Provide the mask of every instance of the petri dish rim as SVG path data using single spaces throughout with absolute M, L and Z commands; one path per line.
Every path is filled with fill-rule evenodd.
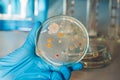
M 41 26 L 37 32 L 37 38 L 35 44 L 36 42 L 36 54 L 44 60 L 46 61 L 44 62 L 48 62 L 46 63 L 54 65 L 56 66 L 60 66 L 65 64 L 56 63 L 50 60 L 46 57 L 42 55 L 39 55 L 37 52 L 37 47 L 38 37 L 41 32 L 41 31 L 44 27 L 44 25 L 45 25 L 52 22 L 56 21 L 57 19 L 61 19 L 65 20 L 74 21 L 76 25 L 77 24 L 78 25 L 85 35 L 87 40 L 86 39 L 87 44 L 86 42 L 86 47 L 83 52 L 84 54 L 80 57 L 81 58 L 74 63 L 72 64 L 67 64 L 67 66 L 70 66 L 76 63 L 81 61 L 83 59 L 87 52 L 89 45 L 89 38 L 87 30 L 83 24 L 78 20 L 74 18 L 69 16 L 60 15 L 58 16 L 54 16 L 49 18 L 41 24 Z M 39 34 L 38 35 L 38 33 L 39 33 Z

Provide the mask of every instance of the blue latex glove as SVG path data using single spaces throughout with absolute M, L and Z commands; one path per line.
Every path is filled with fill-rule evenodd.
M 59 67 L 55 67 L 51 65 L 50 65 L 45 62 L 39 57 L 36 55 L 35 50 L 35 42 L 37 31 L 40 26 L 40 24 L 41 23 L 37 22 L 31 31 L 28 35 L 27 39 L 24 44 L 24 45 L 19 48 L 13 52 L 3 58 L 0 59 L 0 80 L 69 80 L 71 75 L 71 71 L 78 70 L 82 69 L 82 63 L 78 63 L 73 66 L 68 68 L 69 67 L 63 66 Z

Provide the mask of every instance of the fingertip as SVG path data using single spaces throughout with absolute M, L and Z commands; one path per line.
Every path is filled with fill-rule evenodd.
M 40 27 L 41 26 L 41 22 L 39 21 L 35 22 L 34 21 L 34 26 L 31 31 L 31 34 L 33 31 L 33 33 L 37 32 L 37 31 Z
M 40 23 L 42 22 L 38 21 L 36 23 L 35 21 L 35 26 L 38 27 L 42 24 Z
M 83 69 L 83 63 L 79 62 L 80 63 L 76 63 L 76 64 L 72 66 L 72 71 L 81 70 Z
M 41 23 L 40 21 L 36 21 L 38 22 L 34 22 L 34 25 L 30 32 L 30 33 L 35 34 L 37 31 L 39 27 L 40 29 Z
M 56 72 L 52 72 L 51 76 L 51 80 L 63 80 L 62 75 L 60 73 Z
M 64 78 L 64 80 L 69 80 L 70 76 L 71 76 L 71 72 L 67 66 L 61 66 L 60 68 L 60 72 L 61 72 Z
M 33 27 L 29 33 L 25 42 L 24 45 L 24 46 L 28 45 L 26 46 L 30 46 L 30 48 L 31 48 L 35 47 L 35 43 L 37 35 L 37 33 L 39 29 L 41 26 L 41 22 L 37 21 L 39 22 L 34 22 L 34 26 Z
M 60 67 L 60 71 L 62 72 L 66 72 L 64 71 L 69 72 L 70 72 L 69 68 L 66 66 L 64 65 Z

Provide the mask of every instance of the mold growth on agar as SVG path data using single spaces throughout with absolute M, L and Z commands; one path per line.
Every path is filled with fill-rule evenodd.
M 59 33 L 58 34 L 59 37 L 63 37 L 65 34 L 61 32 Z
M 57 52 L 55 55 L 55 58 L 59 58 L 59 54 Z
M 48 38 L 47 41 L 47 42 L 51 43 L 52 42 L 52 38 Z
M 52 44 L 50 43 L 48 43 L 46 44 L 47 48 L 52 48 Z
M 81 48 L 82 44 L 82 43 L 78 43 L 78 44 Z
M 80 47 L 80 51 L 81 50 L 84 48 Z
M 79 52 L 79 56 L 82 56 L 83 55 L 82 51 L 80 54 Z
M 74 46 L 72 45 L 70 46 L 69 47 L 70 50 L 74 50 Z
M 76 21 L 72 19 L 71 18 L 70 22 L 73 23 Z
M 58 43 L 62 43 L 62 40 L 58 40 Z
M 59 25 L 55 23 L 51 23 L 48 28 L 49 32 L 48 30 L 48 34 L 53 34 L 58 32 L 60 28 L 60 26 Z
M 80 41 L 78 44 L 80 50 L 84 49 L 82 47 L 82 43 Z

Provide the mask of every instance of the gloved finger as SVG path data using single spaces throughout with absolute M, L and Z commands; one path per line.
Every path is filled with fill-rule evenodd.
M 49 67 L 52 67 L 40 58 L 41 57 L 36 56 L 34 57 L 34 61 L 35 65 L 39 68 L 38 69 L 45 71 L 50 70 L 52 69 Z
M 61 66 L 60 68 L 60 72 L 61 72 L 64 78 L 64 80 L 69 80 L 71 75 L 71 72 L 69 68 L 65 66 Z
M 83 69 L 83 64 L 80 62 L 79 62 L 75 64 L 71 67 L 68 68 L 72 71 L 81 70 Z
M 50 72 L 42 72 L 32 73 L 28 73 L 20 76 L 15 79 L 16 80 L 64 80 L 62 76 L 59 72 L 54 72 L 56 71 L 52 72 L 48 71 Z
M 37 33 L 40 27 L 41 27 L 41 23 L 40 22 L 36 22 L 35 25 L 29 33 L 26 40 L 24 44 L 24 46 L 30 48 L 31 49 L 35 49 L 35 43 L 37 35 Z
M 63 76 L 58 72 L 52 72 L 51 77 L 50 75 L 50 80 L 64 80 Z

